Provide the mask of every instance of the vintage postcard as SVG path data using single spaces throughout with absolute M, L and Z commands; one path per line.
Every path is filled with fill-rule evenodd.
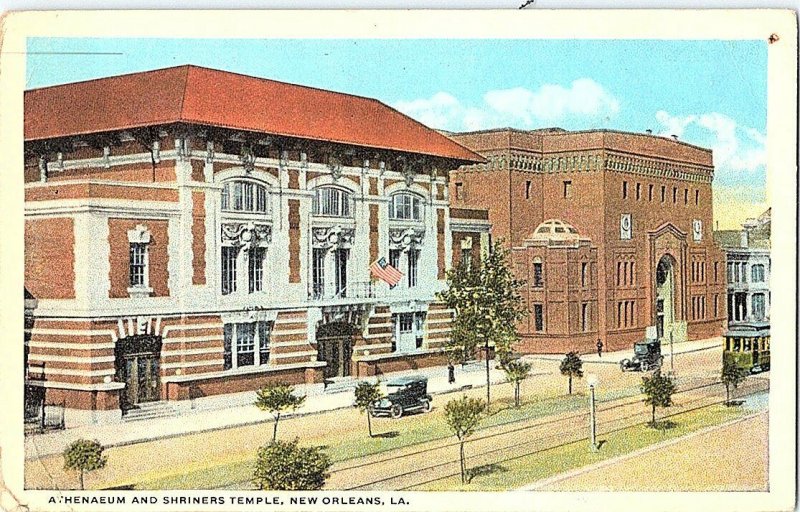
M 788 11 L 506 11 L 23 12 L 5 15 L 0 50 L 3 232 L 0 373 L 3 397 L 0 507 L 4 510 L 315 510 L 789 510 L 794 507 L 796 454 L 796 15 Z

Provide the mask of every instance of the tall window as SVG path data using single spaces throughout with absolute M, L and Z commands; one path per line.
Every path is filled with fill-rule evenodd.
M 534 261 L 533 266 L 533 286 L 539 288 L 544 286 L 543 271 L 543 263 L 540 261 Z
M 316 188 L 313 204 L 313 215 L 337 217 L 351 217 L 351 194 L 347 191 L 338 188 L 328 187 Z
M 455 199 L 458 200 L 463 200 L 464 198 L 464 194 L 463 183 L 461 182 L 456 182 L 455 185 Z
M 581 265 L 581 284 L 582 288 L 587 286 L 588 278 L 588 263 L 586 262 L 582 262 Z
M 628 195 L 628 183 L 627 181 L 623 181 L 622 184 L 622 197 L 623 199 L 627 199 Z
M 654 186 L 653 184 L 649 184 L 648 187 L 648 201 L 652 201 L 653 199 L 653 194 Z
M 588 303 L 581 303 L 581 328 L 582 332 L 587 332 L 589 329 L 588 307 Z
M 641 183 L 636 182 L 636 199 L 637 201 L 641 199 Z
M 247 323 L 228 323 L 224 325 L 223 356 L 223 366 L 226 370 L 249 366 L 258 366 L 268 364 L 270 353 L 270 336 L 272 327 L 271 322 L 259 321 Z
M 530 180 L 526 180 L 525 185 L 525 197 L 526 199 L 530 199 L 530 196 L 532 183 Z
M 251 181 L 238 180 L 226 182 L 223 187 L 221 205 L 222 211 L 237 211 L 263 213 L 268 212 L 268 196 L 266 186 Z
M 325 280 L 325 257 L 328 251 L 327 249 L 315 248 L 313 250 L 312 263 L 312 298 L 317 299 L 322 298 L 324 294 Z
M 752 295 L 752 312 L 754 320 L 761 321 L 765 319 L 765 295 L 762 293 L 756 293 Z
M 349 249 L 337 249 L 335 252 L 335 281 L 336 297 L 346 297 L 347 279 L 347 266 L 349 255 Z
M 423 210 L 422 199 L 415 195 L 408 193 L 397 193 L 392 196 L 389 206 L 389 215 L 390 219 L 401 220 L 413 220 L 417 221 L 422 220 Z
M 661 186 L 661 201 L 663 204 L 666 200 L 666 188 L 665 186 Z
M 147 286 L 146 272 L 147 268 L 147 244 L 143 243 L 130 243 L 130 261 L 129 265 L 130 275 L 130 287 L 143 287 Z
M 762 264 L 754 264 L 751 269 L 751 282 L 764 282 L 765 278 L 765 266 Z
M 695 205 L 699 205 L 699 190 L 695 190 Z
M 466 266 L 467 269 L 471 268 L 472 264 L 472 248 L 461 248 L 461 263 Z
M 416 287 L 418 280 L 418 267 L 419 251 L 415 250 L 409 250 L 407 254 L 408 260 L 408 273 L 407 277 L 408 287 Z
M 540 332 L 544 330 L 544 326 L 543 305 L 541 304 L 534 304 L 534 322 L 535 322 L 534 326 L 535 330 Z
M 566 198 L 571 198 L 572 196 L 572 180 L 568 180 L 563 182 L 563 197 Z
M 238 247 L 233 247 L 223 246 L 222 249 L 221 274 L 222 294 L 224 295 L 236 292 L 237 288 L 237 261 Z
M 258 247 L 250 250 L 249 253 L 249 270 L 248 274 L 249 280 L 249 293 L 259 292 L 263 290 L 263 279 L 264 261 L 266 250 L 267 249 Z

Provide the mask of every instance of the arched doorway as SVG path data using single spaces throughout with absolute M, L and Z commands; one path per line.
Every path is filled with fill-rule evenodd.
M 317 330 L 316 336 L 318 356 L 318 360 L 328 363 L 324 370 L 324 378 L 346 377 L 351 375 L 351 367 L 353 348 L 353 337 L 355 330 L 353 325 L 342 322 L 334 322 L 321 325 Z
M 667 341 L 672 332 L 675 321 L 675 283 L 674 260 L 670 255 L 665 255 L 659 261 L 656 272 L 656 321 L 657 335 L 660 340 L 667 338 Z

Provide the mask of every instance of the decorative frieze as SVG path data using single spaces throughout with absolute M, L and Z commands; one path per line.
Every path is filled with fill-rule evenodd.
M 349 248 L 353 246 L 355 235 L 355 228 L 347 228 L 340 225 L 327 227 L 316 227 L 312 228 L 312 245 L 314 248 L 329 249 Z
M 229 244 L 234 246 L 255 247 L 259 247 L 267 245 L 272 242 L 272 229 L 270 225 L 262 224 L 258 224 L 251 222 L 230 222 L 221 224 L 221 235 L 223 244 Z
M 389 245 L 390 249 L 408 250 L 422 245 L 425 233 L 424 229 L 418 228 L 391 228 L 389 231 Z

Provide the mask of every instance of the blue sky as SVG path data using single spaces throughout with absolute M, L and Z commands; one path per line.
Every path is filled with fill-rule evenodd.
M 765 41 L 531 40 L 269 40 L 30 38 L 26 85 L 30 88 L 189 63 L 377 98 L 437 129 L 464 130 L 508 126 L 524 129 L 551 126 L 573 129 L 607 128 L 678 135 L 681 140 L 715 149 L 717 211 L 722 227 L 733 227 L 765 205 L 766 83 L 767 46 Z

